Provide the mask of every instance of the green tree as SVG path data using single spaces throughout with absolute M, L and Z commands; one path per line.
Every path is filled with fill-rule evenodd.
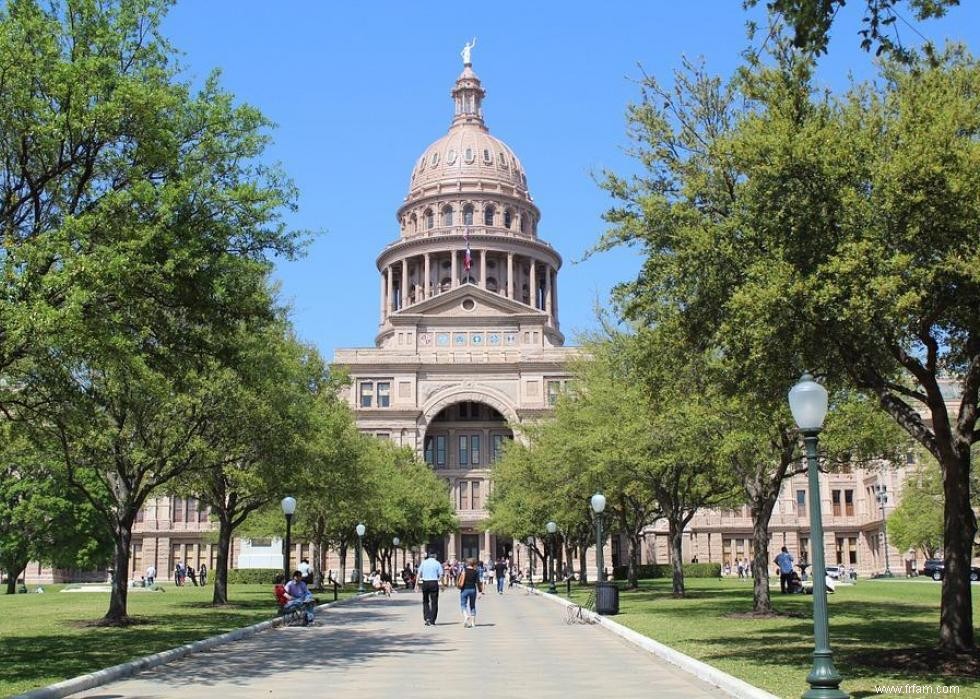
M 276 315 L 267 283 L 271 253 L 294 254 L 298 241 L 281 223 L 282 210 L 293 205 L 294 191 L 282 175 L 258 162 L 268 141 L 266 120 L 255 108 L 237 106 L 212 75 L 197 94 L 178 79 L 173 50 L 158 33 L 167 2 L 160 0 L 39 4 L 31 0 L 14 0 L 0 13 L 0 72 L 7 77 L 0 95 L 0 145 L 4 291 L 0 298 L 0 369 L 6 391 L 0 400 L 8 414 L 29 422 L 37 441 L 56 440 L 69 483 L 87 498 L 113 536 L 115 576 L 106 623 L 125 623 L 131 525 L 146 498 L 188 470 L 203 467 L 212 420 L 223 409 L 219 389 L 228 380 L 241 331 Z
M 899 504 L 887 519 L 888 534 L 894 546 L 901 551 L 912 549 L 923 551 L 927 558 L 936 558 L 942 549 L 943 519 L 943 494 L 939 468 L 934 466 L 924 465 L 907 474 Z
M 977 524 L 969 503 L 970 445 L 977 441 L 977 392 L 980 385 L 980 284 L 976 225 L 980 186 L 977 170 L 978 67 L 962 50 L 952 49 L 932 63 L 884 63 L 882 82 L 855 86 L 842 98 L 816 93 L 811 81 L 812 63 L 778 42 L 775 68 L 752 65 L 739 76 L 732 110 L 695 126 L 683 122 L 683 112 L 660 112 L 654 93 L 631 110 L 645 174 L 633 181 L 612 176 L 606 186 L 624 204 L 608 214 L 614 228 L 602 244 L 640 244 L 647 256 L 638 280 L 619 289 L 627 314 L 654 325 L 682 314 L 689 338 L 732 362 L 735 386 L 792 385 L 790 368 L 810 365 L 822 373 L 832 388 L 872 395 L 881 408 L 940 462 L 945 479 L 944 529 L 950 573 L 944 581 L 939 644 L 947 650 L 973 647 L 972 606 L 969 591 L 969 554 Z M 950 377 L 961 389 L 951 414 L 943 392 Z M 688 145 L 671 147 L 676 132 L 689 135 Z

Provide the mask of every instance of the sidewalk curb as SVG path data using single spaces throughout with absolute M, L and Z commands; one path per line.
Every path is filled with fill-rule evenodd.
M 132 676 L 140 671 L 160 666 L 194 653 L 207 650 L 252 636 L 263 631 L 282 626 L 285 620 L 282 616 L 240 628 L 215 636 L 203 639 L 151 655 L 139 658 L 33 690 L 12 697 L 12 699 L 58 699 Z M 354 595 L 352 597 L 320 605 L 316 608 L 318 612 L 333 607 L 352 603 L 364 597 L 375 595 L 373 591 Z
M 584 609 L 582 615 L 588 615 L 591 621 L 628 642 L 662 659 L 709 684 L 714 685 L 735 699 L 779 699 L 778 697 L 718 669 L 708 664 L 684 654 L 668 646 L 649 638 L 610 619 Z M 578 606 L 559 596 L 532 588 L 529 592 L 566 607 Z

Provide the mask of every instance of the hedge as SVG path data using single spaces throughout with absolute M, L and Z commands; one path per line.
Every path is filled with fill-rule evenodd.
M 721 563 L 698 563 L 696 564 L 686 564 L 682 566 L 685 577 L 694 578 L 721 578 Z M 648 564 L 637 566 L 637 579 L 671 578 L 673 574 L 672 564 Z M 618 580 L 625 580 L 627 576 L 627 566 L 616 566 L 613 572 L 613 579 Z
M 282 569 L 255 568 L 251 569 L 228 569 L 228 584 L 263 584 L 274 585 L 276 575 L 282 574 Z

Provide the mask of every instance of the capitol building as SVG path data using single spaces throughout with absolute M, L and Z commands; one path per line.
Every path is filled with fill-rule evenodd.
M 513 557 L 527 566 L 526 546 L 485 529 L 492 466 L 522 423 L 548 416 L 569 377 L 568 364 L 578 350 L 565 346 L 559 320 L 559 275 L 563 257 L 538 234 L 542 214 L 530 193 L 527 174 L 513 149 L 491 134 L 483 116 L 486 92 L 464 49 L 464 66 L 451 90 L 452 118 L 447 132 L 424 149 L 409 171 L 407 194 L 395 212 L 397 231 L 377 255 L 378 326 L 372 347 L 338 349 L 333 362 L 349 371 L 352 383 L 343 391 L 361 431 L 412 449 L 444 480 L 458 514 L 459 530 L 427 544 L 443 559 Z M 821 474 L 827 562 L 852 566 L 864 575 L 884 568 L 884 516 L 895 507 L 905 477 L 901 466 Z M 165 575 L 178 560 L 214 568 L 216 552 L 208 511 L 194 498 L 152 497 L 139 513 L 133 535 L 131 574 L 137 580 L 149 564 Z M 751 519 L 747 508 L 700 511 L 684 533 L 683 561 L 734 563 L 752 556 Z M 770 526 L 771 552 L 786 544 L 797 557 L 810 547 L 805 476 L 786 480 Z M 231 555 L 232 568 L 277 568 L 283 563 L 280 540 L 234 540 Z M 667 527 L 658 522 L 644 536 L 643 562 L 668 561 Z M 52 571 L 32 563 L 25 574 L 28 583 L 83 578 L 78 571 Z M 625 545 L 615 536 L 607 543 L 606 564 L 625 563 Z M 295 561 L 312 554 L 309 544 L 297 542 L 291 554 Z M 890 548 L 891 567 L 902 571 L 904 553 Z M 326 569 L 341 568 L 335 553 L 328 555 Z M 588 551 L 589 577 L 594 580 L 594 550 Z M 885 485 L 887 501 L 878 497 Z

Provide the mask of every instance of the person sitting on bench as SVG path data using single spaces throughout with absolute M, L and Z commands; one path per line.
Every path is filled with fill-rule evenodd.
M 277 599 L 285 614 L 294 610 L 302 610 L 304 614 L 304 621 L 302 625 L 306 626 L 314 622 L 314 611 L 315 601 L 303 580 L 301 571 L 294 571 L 291 581 L 284 586 L 282 584 L 283 576 L 278 574 L 275 592 Z

